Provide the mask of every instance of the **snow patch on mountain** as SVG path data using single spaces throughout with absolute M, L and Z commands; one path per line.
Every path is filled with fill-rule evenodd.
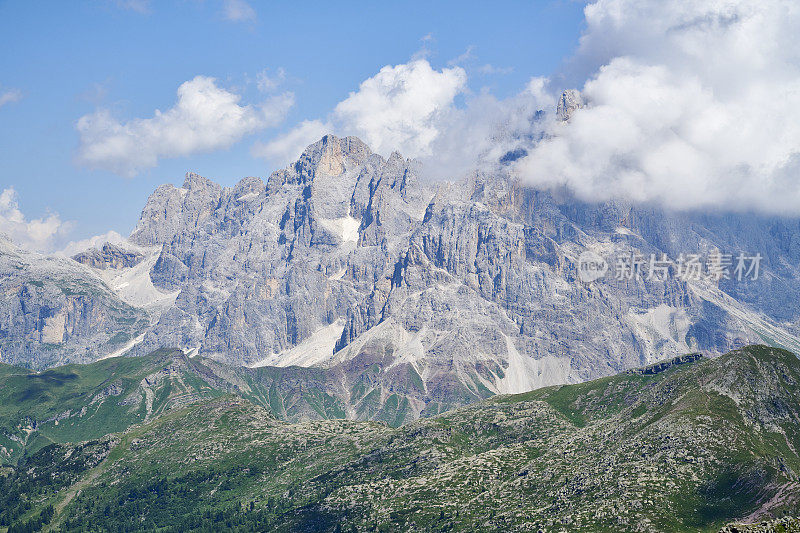
M 250 366 L 254 368 L 269 366 L 276 366 L 280 367 L 295 366 L 308 367 L 318 365 L 332 358 L 336 342 L 341 336 L 345 323 L 344 319 L 340 319 L 317 330 L 298 345 L 286 351 L 277 354 L 273 354 Z
M 344 217 L 333 219 L 318 219 L 318 222 L 327 230 L 340 238 L 343 243 L 358 243 L 359 235 L 360 220 L 348 215 Z
M 173 305 L 180 291 L 163 292 L 154 286 L 150 276 L 150 272 L 159 257 L 160 247 L 136 247 L 137 250 L 144 250 L 147 254 L 145 259 L 132 267 L 120 269 L 108 269 L 104 270 L 90 269 L 101 279 L 125 302 L 137 307 L 143 308 L 158 315 L 165 309 Z
M 504 377 L 498 380 L 495 387 L 498 394 L 513 394 L 525 392 L 546 386 L 567 383 L 570 371 L 570 361 L 568 357 L 561 357 L 547 356 L 537 359 L 520 353 L 514 343 L 513 339 L 504 335 L 507 348 L 507 360 L 508 366 L 504 372 Z

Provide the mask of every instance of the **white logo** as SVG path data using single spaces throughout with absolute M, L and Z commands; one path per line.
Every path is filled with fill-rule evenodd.
M 604 276 L 608 270 L 608 263 L 600 256 L 593 251 L 585 250 L 578 258 L 578 276 L 583 283 L 590 283 Z

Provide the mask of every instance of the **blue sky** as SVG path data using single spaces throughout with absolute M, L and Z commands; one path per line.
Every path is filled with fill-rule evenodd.
M 229 186 L 247 175 L 268 176 L 276 164 L 251 154 L 252 145 L 281 135 L 300 122 L 326 116 L 341 101 L 384 66 L 404 64 L 416 57 L 425 57 L 436 71 L 459 64 L 466 74 L 466 86 L 457 98 L 489 91 L 500 99 L 519 92 L 532 76 L 552 75 L 576 49 L 583 22 L 582 3 L 565 0 L 530 2 L 314 2 L 252 2 L 231 6 L 216 0 L 160 2 L 97 0 L 85 2 L 0 1 L 0 93 L 13 95 L 0 109 L 0 191 L 14 187 L 19 210 L 30 220 L 57 213 L 62 222 L 73 221 L 63 238 L 81 239 L 113 229 L 125 235 L 132 229 L 149 194 L 160 183 L 181 184 L 185 171 L 195 171 Z M 153 116 L 156 109 L 167 110 L 175 104 L 177 87 L 196 76 L 215 77 L 217 86 L 240 96 L 239 105 L 254 105 L 271 96 L 259 90 L 258 81 L 261 72 L 275 81 L 274 96 L 292 92 L 294 103 L 281 122 L 246 134 L 229 147 L 158 159 L 158 164 L 128 177 L 76 161 L 81 140 L 76 125 L 79 118 L 105 108 L 119 123 Z M 244 8 L 237 13 L 225 10 L 232 7 Z
M 618 0 L 511 2 L 338 2 L 298 3 L 245 0 L 94 0 L 82 2 L 0 0 L 0 231 L 24 246 L 48 251 L 111 230 L 127 236 L 149 194 L 161 183 L 180 184 L 189 170 L 230 186 L 245 176 L 265 177 L 298 156 L 302 148 L 326 134 L 357 135 L 383 156 L 394 150 L 420 161 L 424 176 L 431 179 L 455 179 L 477 168 L 493 172 L 505 151 L 523 149 L 527 153 L 504 170 L 524 185 L 539 188 L 566 187 L 582 200 L 645 202 L 679 210 L 719 210 L 800 216 L 800 7 L 796 0 Z M 575 88 L 577 107 L 566 121 L 556 116 L 556 103 L 563 90 Z

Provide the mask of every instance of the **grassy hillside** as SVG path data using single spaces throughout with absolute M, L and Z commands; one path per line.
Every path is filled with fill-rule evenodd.
M 191 360 L 171 350 L 162 350 L 143 358 L 113 358 L 86 365 L 68 365 L 38 373 L 7 365 L 0 366 L 0 463 L 13 463 L 27 453 L 31 453 L 50 443 L 80 442 L 123 431 L 135 424 L 146 422 L 173 407 L 224 394 L 203 380 Z
M 0 524 L 31 524 L 53 530 L 274 531 L 538 531 L 715 531 L 731 521 L 757 521 L 798 514 L 800 458 L 800 361 L 790 352 L 765 347 L 749 347 L 715 359 L 685 360 L 577 385 L 545 388 L 519 395 L 499 397 L 394 429 L 377 423 L 336 420 L 289 424 L 275 418 L 269 409 L 239 395 L 208 391 L 196 383 L 197 402 L 161 409 L 124 432 L 82 444 L 52 444 L 27 457 L 0 475 Z
M 386 384 L 375 379 L 380 372 L 374 364 L 349 375 L 354 385 L 345 388 L 341 370 L 294 367 L 281 368 L 267 367 L 253 369 L 229 366 L 209 359 L 188 357 L 178 350 L 159 350 L 147 356 L 134 358 L 116 357 L 84 365 L 68 365 L 37 373 L 24 368 L 0 364 L 0 464 L 10 464 L 50 443 L 79 442 L 122 431 L 150 420 L 166 410 L 229 393 L 235 394 L 269 410 L 276 418 L 289 421 L 322 420 L 352 418 L 380 421 L 394 427 L 414 418 L 401 383 L 395 386 L 396 390 L 386 391 Z M 441 406 L 432 406 L 428 411 L 437 412 Z

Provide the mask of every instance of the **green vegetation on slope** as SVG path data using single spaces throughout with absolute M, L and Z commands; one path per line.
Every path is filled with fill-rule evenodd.
M 792 353 L 768 347 L 749 347 L 718 358 L 671 365 L 656 373 L 631 372 L 582 384 L 546 388 L 519 395 L 502 396 L 393 429 L 382 424 L 336 420 L 289 424 L 275 418 L 270 410 L 232 393 L 166 409 L 114 438 L 83 445 L 53 444 L 25 458 L 0 476 L 0 484 L 29 487 L 14 494 L 13 521 L 35 521 L 52 506 L 54 515 L 48 528 L 57 531 L 195 531 L 402 531 L 715 531 L 733 520 L 758 520 L 798 514 L 800 450 L 800 363 Z M 25 483 L 26 477 L 47 474 L 50 484 Z
M 344 419 L 348 411 L 353 411 L 361 419 L 375 419 L 396 428 L 416 416 L 407 395 L 398 389 L 387 393 L 381 383 L 375 383 L 372 369 L 354 377 L 355 385 L 351 388 L 361 392 L 348 395 L 339 375 L 332 376 L 324 369 L 295 367 L 280 368 L 268 367 L 253 369 L 229 366 L 204 358 L 190 358 L 176 350 L 159 350 L 145 357 L 129 358 L 123 357 L 111 358 L 84 365 L 68 365 L 37 373 L 23 368 L 0 364 L 0 464 L 14 464 L 23 457 L 50 443 L 79 442 L 126 430 L 131 426 L 147 422 L 166 410 L 229 393 L 236 394 L 268 409 L 278 419 L 290 421 Z M 350 407 L 341 399 L 350 397 Z
M 15 367 L 6 366 L 0 367 L 0 462 L 13 463 L 23 456 L 51 443 L 79 442 L 98 438 L 111 433 L 121 432 L 136 424 L 142 423 L 175 405 L 195 402 L 200 399 L 219 396 L 223 393 L 199 378 L 191 371 L 192 361 L 171 350 L 160 350 L 144 358 L 114 358 L 87 365 L 69 365 L 37 373 Z

